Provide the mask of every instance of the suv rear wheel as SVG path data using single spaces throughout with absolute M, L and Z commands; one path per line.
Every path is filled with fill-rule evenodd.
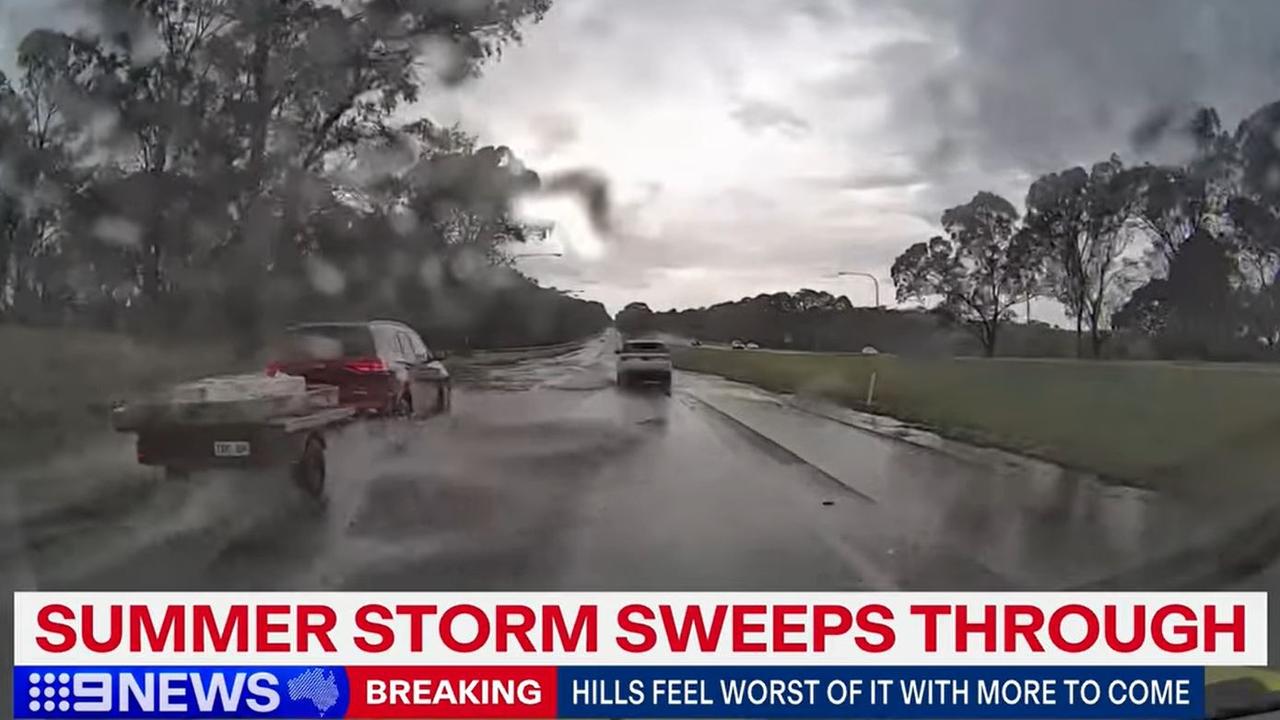
M 392 399 L 387 412 L 388 416 L 394 418 L 402 418 L 411 417 L 413 413 L 413 407 L 411 395 L 407 389 L 393 400 Z

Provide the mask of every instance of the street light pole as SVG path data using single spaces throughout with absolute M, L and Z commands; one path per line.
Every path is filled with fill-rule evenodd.
M 880 288 L 878 279 L 870 273 L 858 271 L 841 271 L 836 273 L 836 277 L 849 276 L 857 276 L 869 278 L 874 284 L 875 307 L 878 308 L 881 306 L 880 301 Z

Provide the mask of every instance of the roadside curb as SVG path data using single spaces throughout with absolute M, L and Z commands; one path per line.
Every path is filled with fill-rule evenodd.
M 795 395 L 779 394 L 778 396 L 786 406 L 809 415 L 828 420 L 858 430 L 923 449 L 933 451 L 970 464 L 981 465 L 988 464 L 975 457 L 973 451 L 960 451 L 949 446 L 954 442 L 924 427 L 911 425 L 890 416 L 880 416 L 847 408 L 840 408 L 852 414 L 864 415 L 893 424 L 889 427 L 880 427 L 876 421 L 858 422 L 839 415 L 824 407 L 821 401 L 807 400 Z M 923 442 L 913 435 L 927 435 L 932 442 Z M 991 452 L 1011 455 L 1020 459 L 1026 459 L 1013 453 L 995 450 Z
M 1043 459 L 999 448 L 973 444 L 949 438 L 923 426 L 917 425 L 892 417 L 835 405 L 819 399 L 808 399 L 794 394 L 774 392 L 749 383 L 714 374 L 683 370 L 682 372 L 714 378 L 720 381 L 740 385 L 774 398 L 785 407 L 856 430 L 937 453 L 973 466 L 988 468 L 1016 468 L 1034 472 L 1068 472 L 1084 476 L 1097 477 L 1095 473 L 1066 467 Z
M 763 433 L 730 412 L 718 406 L 712 402 L 692 392 L 686 391 L 687 395 L 728 421 L 736 427 L 740 428 L 771 447 L 808 467 L 825 478 L 869 503 L 876 504 L 876 500 L 861 490 L 851 485 L 835 475 L 825 470 L 794 450 Z

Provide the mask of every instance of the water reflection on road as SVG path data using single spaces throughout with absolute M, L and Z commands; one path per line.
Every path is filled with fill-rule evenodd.
M 1224 513 L 1144 489 L 1109 483 L 1093 476 L 1001 452 L 963 446 L 934 437 L 902 441 L 900 432 L 861 432 L 848 427 L 855 422 L 832 422 L 830 410 L 819 413 L 810 402 L 798 402 L 717 378 L 686 374 L 679 385 L 766 440 L 783 448 L 869 500 L 874 508 L 853 527 L 838 531 L 863 547 L 877 548 L 888 571 L 903 588 L 944 588 L 970 585 L 1018 588 L 1060 588 L 1117 582 L 1196 543 L 1205 543 L 1240 519 L 1239 508 Z M 1144 573 L 1144 583 L 1160 580 Z M 1169 580 L 1185 583 L 1189 575 Z
M 0 566 L 25 586 L 94 588 L 651 589 L 1055 588 L 1093 582 L 1144 562 L 1186 538 L 1195 512 L 1150 492 L 1111 485 L 1051 468 L 960 457 L 858 430 L 793 408 L 764 393 L 693 375 L 678 376 L 674 393 L 623 392 L 614 386 L 612 344 L 602 338 L 554 357 L 460 366 L 453 414 L 418 422 L 365 422 L 346 428 L 330 442 L 329 505 L 317 510 L 278 476 L 211 473 L 184 483 L 165 482 L 133 464 L 127 438 L 113 437 L 23 472 L 13 485 Z

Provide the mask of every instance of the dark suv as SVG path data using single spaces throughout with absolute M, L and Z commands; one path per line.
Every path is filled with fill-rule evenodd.
M 429 350 L 417 332 L 403 323 L 382 320 L 353 323 L 312 323 L 293 326 L 287 329 L 274 351 L 275 360 L 267 367 L 268 374 L 284 373 L 304 377 L 309 385 L 338 386 L 340 403 L 365 414 L 380 415 L 408 415 L 416 409 L 446 411 L 451 402 L 451 385 L 448 371 L 441 362 L 442 356 Z

